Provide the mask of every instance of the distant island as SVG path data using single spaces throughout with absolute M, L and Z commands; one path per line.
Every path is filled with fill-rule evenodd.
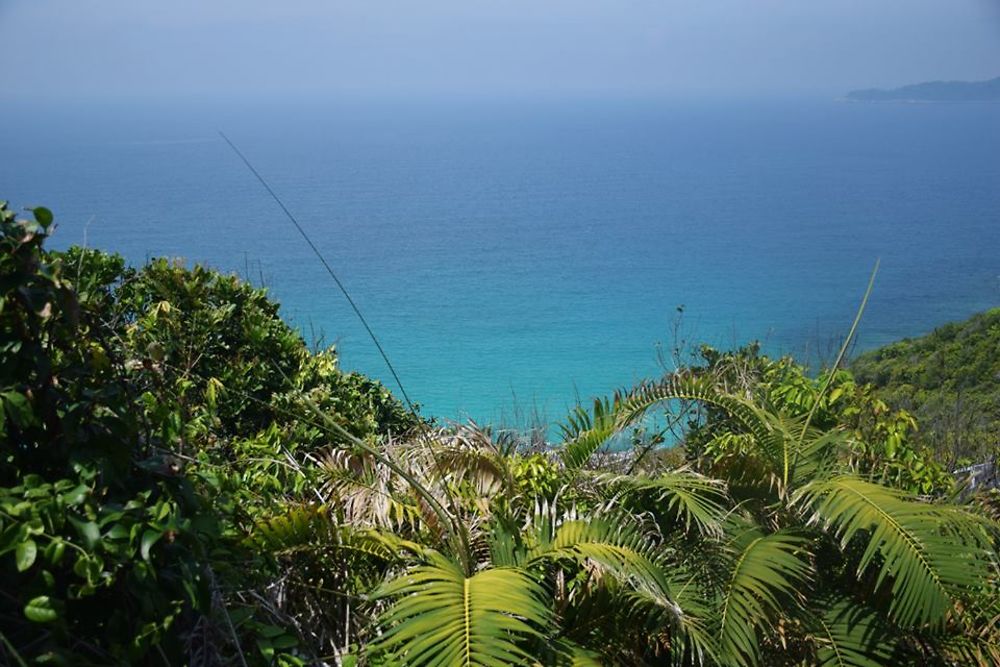
M 845 98 L 852 101 L 878 102 L 883 101 L 916 102 L 971 102 L 1000 101 L 1000 76 L 986 81 L 971 82 L 955 81 L 938 81 L 915 84 L 893 89 L 869 89 L 850 91 Z

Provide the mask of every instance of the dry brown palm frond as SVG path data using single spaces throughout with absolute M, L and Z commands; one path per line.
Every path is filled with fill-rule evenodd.
M 433 473 L 438 480 L 460 485 L 466 485 L 480 498 L 489 498 L 501 492 L 509 492 L 512 486 L 512 479 L 502 454 L 489 432 L 471 421 L 448 429 L 440 429 L 425 438 L 433 463 Z
M 324 477 L 322 492 L 325 497 L 342 512 L 345 522 L 354 526 L 395 528 L 419 523 L 423 516 L 417 496 L 407 482 L 369 454 L 361 451 L 333 448 L 317 460 Z
M 468 522 L 475 516 L 488 516 L 491 497 L 510 492 L 512 479 L 503 457 L 492 440 L 489 432 L 473 423 L 443 429 L 426 430 L 410 438 L 386 438 L 378 444 L 382 454 L 403 468 L 443 505 L 451 507 Z M 315 460 L 323 473 L 322 496 L 342 512 L 345 521 L 351 525 L 394 528 L 422 525 L 436 532 L 442 528 L 434 510 L 401 474 L 396 473 L 371 453 L 355 448 L 333 448 Z

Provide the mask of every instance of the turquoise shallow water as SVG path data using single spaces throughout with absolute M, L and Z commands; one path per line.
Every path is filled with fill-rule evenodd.
M 770 350 L 813 357 L 830 353 L 831 341 L 848 327 L 874 261 L 881 256 L 882 268 L 860 335 L 861 347 L 875 346 L 1000 303 L 1000 105 L 869 105 L 816 101 L 696 103 L 638 101 L 297 103 L 286 101 L 56 108 L 9 107 L 0 112 L 0 195 L 20 205 L 45 203 L 58 215 L 57 245 L 83 242 L 121 252 L 136 263 L 155 255 L 180 256 L 264 280 L 292 322 L 339 345 L 345 365 L 388 380 L 389 375 L 341 296 L 279 210 L 214 132 L 221 127 L 235 140 L 295 212 L 350 289 L 382 340 L 410 393 L 430 415 L 512 420 L 533 412 L 558 420 L 572 402 L 660 372 L 656 345 L 670 346 L 677 305 L 684 304 L 683 338 L 726 346 L 759 337 Z

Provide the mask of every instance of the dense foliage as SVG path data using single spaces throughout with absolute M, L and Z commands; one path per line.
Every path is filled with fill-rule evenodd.
M 877 388 L 877 396 L 896 408 L 909 411 L 917 418 L 921 427 L 920 439 L 933 449 L 940 460 L 951 466 L 969 462 L 982 462 L 996 456 L 1000 447 L 1000 308 L 975 315 L 967 321 L 947 324 L 920 338 L 902 340 L 862 355 L 852 363 L 852 369 L 860 381 L 871 383 Z
M 60 254 L 42 248 L 53 219 L 45 208 L 22 221 L 0 206 L 2 458 L 0 462 L 0 663 L 20 664 L 641 665 L 755 665 L 1000 664 L 1000 600 L 996 554 L 1000 502 L 987 497 L 956 505 L 949 476 L 914 439 L 915 420 L 888 405 L 843 370 L 812 378 L 791 359 L 768 359 L 755 346 L 727 353 L 704 348 L 699 363 L 573 411 L 563 428 L 563 443 L 543 449 L 471 424 L 442 428 L 414 417 L 378 383 L 338 370 L 333 350 L 311 353 L 262 291 L 212 271 L 159 260 L 132 270 L 117 256 L 77 248 Z
M 52 225 L 51 212 L 34 208 L 32 220 L 20 220 L 0 205 L 0 286 L 2 290 L 0 369 L 2 455 L 0 475 L 0 662 L 7 664 L 39 660 L 71 665 L 234 660 L 243 641 L 271 656 L 273 647 L 297 643 L 237 590 L 263 591 L 279 574 L 271 555 L 246 546 L 246 536 L 259 518 L 307 495 L 296 461 L 331 441 L 325 431 L 295 416 L 296 396 L 308 395 L 356 437 L 369 439 L 412 428 L 416 422 L 382 386 L 361 376 L 339 372 L 332 350 L 311 355 L 299 336 L 281 321 L 265 294 L 232 277 L 157 260 L 138 271 L 127 268 L 121 258 L 88 250 L 48 253 L 41 246 Z

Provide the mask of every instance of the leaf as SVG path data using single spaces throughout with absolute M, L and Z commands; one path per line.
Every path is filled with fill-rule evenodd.
M 637 499 L 643 509 L 648 509 L 647 501 L 659 502 L 665 506 L 666 514 L 671 515 L 683 523 L 685 531 L 690 530 L 692 523 L 700 533 L 708 535 L 721 535 L 721 524 L 728 511 L 724 503 L 727 499 L 725 484 L 719 480 L 712 479 L 686 469 L 662 472 L 654 478 L 630 476 L 611 477 L 607 480 L 612 486 L 622 488 L 624 497 Z
M 567 639 L 561 639 L 554 643 L 554 647 L 559 652 L 560 659 L 557 664 L 561 667 L 601 667 L 602 663 L 600 654 L 591 651 Z
M 532 659 L 520 643 L 526 639 L 540 636 L 553 620 L 544 590 L 536 579 L 523 570 L 515 568 L 487 569 L 467 578 L 458 564 L 435 552 L 429 552 L 430 564 L 415 567 L 383 586 L 376 595 L 378 599 L 395 598 L 395 602 L 379 617 L 386 630 L 368 650 L 389 652 L 393 657 L 389 662 L 394 663 L 447 667 L 453 665 L 498 667 L 502 665 L 521 664 Z
M 22 393 L 15 391 L 7 391 L 0 394 L 0 398 L 2 398 L 7 413 L 15 424 L 21 427 L 29 426 L 35 422 L 34 415 L 31 404 L 27 397 Z
M 893 650 L 893 643 L 875 613 L 871 609 L 843 598 L 831 604 L 816 620 L 816 631 L 812 633 L 817 646 L 817 667 L 879 667 L 890 662 Z
M 29 539 L 18 544 L 16 551 L 16 566 L 18 571 L 22 572 L 30 568 L 35 562 L 37 555 L 37 546 L 35 542 Z
M 66 548 L 66 542 L 60 538 L 57 538 L 51 542 L 45 551 L 45 557 L 48 562 L 53 565 L 58 565 L 64 555 Z
M 641 384 L 622 398 L 617 417 L 620 428 L 633 423 L 642 417 L 650 409 L 658 404 L 672 400 L 691 400 L 714 405 L 725 411 L 759 440 L 764 441 L 770 437 L 772 430 L 761 410 L 751 403 L 739 397 L 730 395 L 721 391 L 706 378 L 695 378 L 677 375 L 672 375 L 659 382 Z
M 809 564 L 799 555 L 806 545 L 805 539 L 785 533 L 763 534 L 754 526 L 735 536 L 730 545 L 734 556 L 733 570 L 722 600 L 718 626 L 720 650 L 725 664 L 738 665 L 750 665 L 756 663 L 760 645 L 759 632 L 767 628 L 802 588 L 811 570 Z
M 858 575 L 872 567 L 878 568 L 876 586 L 891 586 L 890 612 L 897 622 L 906 627 L 925 624 L 940 625 L 951 610 L 956 599 L 981 586 L 989 577 L 991 547 L 979 519 L 960 507 L 941 503 L 923 502 L 901 491 L 868 482 L 849 474 L 805 486 L 799 496 L 813 512 L 810 521 L 836 533 L 843 548 L 856 537 L 864 541 L 865 549 L 857 564 Z
M 402 540 L 389 533 L 335 525 L 324 506 L 306 505 L 287 509 L 285 514 L 277 515 L 257 524 L 253 530 L 249 541 L 276 554 L 288 554 L 299 551 L 326 550 L 337 550 L 383 561 L 394 560 L 399 549 L 411 548 L 420 552 L 418 545 Z
M 774 466 L 783 470 L 783 475 L 787 480 L 791 451 L 783 433 L 777 432 L 764 412 L 745 399 L 727 394 L 717 388 L 707 378 L 695 378 L 674 374 L 660 381 L 643 383 L 627 392 L 617 391 L 611 399 L 595 399 L 592 413 L 578 406 L 571 414 L 566 425 L 561 426 L 564 442 L 559 454 L 568 470 L 576 470 L 584 466 L 594 454 L 614 436 L 641 419 L 655 406 L 674 400 L 696 401 L 713 405 L 725 411 L 757 440 L 772 458 L 782 459 Z
M 53 221 L 54 217 L 51 211 L 45 207 L 34 207 L 32 211 L 35 219 L 43 228 L 47 228 Z
M 79 554 L 73 568 L 74 573 L 83 578 L 91 585 L 95 585 L 99 580 L 101 576 L 103 568 L 103 560 L 98 556 L 90 554 Z
M 142 559 L 148 561 L 149 559 L 149 554 L 151 547 L 163 536 L 163 531 L 159 530 L 147 529 L 143 534 L 141 539 L 140 552 Z
M 28 602 L 24 608 L 24 614 L 30 621 L 38 623 L 49 623 L 58 619 L 59 614 L 52 600 L 46 595 L 35 597 Z
M 77 505 L 83 502 L 86 498 L 89 492 L 89 487 L 83 484 L 81 484 L 59 496 L 63 502 L 68 505 Z
M 531 541 L 536 545 L 519 561 L 534 567 L 576 563 L 581 574 L 590 573 L 586 587 L 599 586 L 609 593 L 623 588 L 632 610 L 652 611 L 661 618 L 665 615 L 680 651 L 704 657 L 715 653 L 713 643 L 705 630 L 705 608 L 695 594 L 691 579 L 675 563 L 666 568 L 662 559 L 662 547 L 647 536 L 635 519 L 627 514 L 600 512 L 600 518 L 592 517 L 586 520 L 572 518 L 564 519 L 552 508 L 544 506 L 536 510 Z M 510 538 L 501 531 L 495 531 L 493 549 L 496 554 L 498 542 L 510 542 Z M 509 546 L 504 546 L 500 551 L 513 552 Z
M 96 522 L 92 521 L 82 521 L 69 515 L 68 519 L 74 526 L 88 549 L 93 549 L 96 544 L 100 541 L 100 529 Z
M 565 443 L 558 452 L 567 470 L 576 471 L 586 465 L 592 457 L 618 430 L 615 414 L 618 407 L 618 394 L 613 400 L 603 399 L 594 399 L 592 414 L 579 405 L 568 417 L 568 424 L 560 426 Z
M 631 587 L 645 591 L 660 601 L 661 606 L 671 607 L 669 585 L 664 573 L 654 560 L 654 546 L 623 515 L 618 521 L 597 519 L 585 520 L 568 520 L 559 525 L 551 539 L 540 534 L 539 545 L 528 554 L 529 562 L 533 564 L 545 560 L 555 560 L 568 559 L 583 563 L 589 562 L 599 564 L 606 572 Z

